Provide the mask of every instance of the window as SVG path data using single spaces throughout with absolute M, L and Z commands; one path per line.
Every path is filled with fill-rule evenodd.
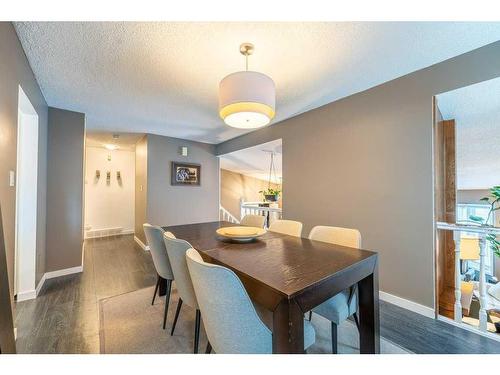
M 490 207 L 489 205 L 479 204 L 457 204 L 457 223 L 466 224 L 470 224 L 471 222 L 469 218 L 471 214 L 477 216 L 484 218 L 486 221 Z M 486 275 L 493 276 L 494 274 L 494 266 L 495 262 L 494 255 L 492 251 L 488 242 L 486 242 L 486 256 L 485 267 Z M 480 264 L 479 260 L 473 260 L 468 262 L 469 267 L 478 271 L 479 272 L 480 268 Z M 473 237 L 477 237 L 477 233 L 463 232 L 463 234 L 469 236 Z M 493 225 L 495 221 L 494 215 L 493 214 L 487 224 Z

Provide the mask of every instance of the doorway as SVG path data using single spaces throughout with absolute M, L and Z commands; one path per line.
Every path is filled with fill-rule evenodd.
M 14 293 L 18 301 L 36 298 L 36 287 L 35 283 L 36 273 L 37 211 L 38 142 L 38 134 L 39 120 L 38 115 L 23 89 L 19 85 L 18 96 L 18 124 L 17 147 L 17 167 L 16 190 L 15 255 Z
M 499 105 L 500 77 L 437 95 L 434 100 L 434 161 L 436 241 L 436 304 L 438 317 L 448 320 L 468 329 L 476 329 L 500 341 L 500 299 L 492 291 L 498 288 L 500 277 L 500 252 L 496 243 L 500 237 L 500 198 L 498 194 L 500 183 L 500 109 Z
M 269 225 L 272 221 L 282 218 L 283 192 L 282 157 L 283 152 L 282 139 L 272 141 L 226 154 L 220 156 L 220 197 L 219 218 L 223 220 L 238 223 L 247 215 L 261 215 L 266 217 L 265 226 Z
M 84 213 L 85 232 L 83 236 L 86 240 L 134 233 L 135 219 L 135 154 L 136 143 L 145 135 L 141 134 L 101 132 L 92 131 L 86 133 L 85 150 Z

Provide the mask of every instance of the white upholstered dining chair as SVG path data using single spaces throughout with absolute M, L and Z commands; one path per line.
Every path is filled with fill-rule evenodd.
M 199 338 L 200 334 L 201 315 L 196 298 L 191 279 L 187 266 L 186 259 L 186 251 L 193 247 L 186 241 L 181 239 L 177 239 L 169 232 L 164 233 L 164 242 L 171 265 L 176 284 L 177 290 L 179 294 L 179 299 L 171 331 L 171 336 L 173 335 L 175 329 L 182 305 L 184 303 L 196 311 L 195 323 L 194 344 L 193 353 L 198 353 Z
M 248 214 L 250 215 L 245 215 L 240 222 L 241 225 L 254 227 L 263 228 L 264 226 L 266 217 L 261 215 L 254 215 Z
M 356 284 L 354 286 L 337 294 L 313 309 L 309 314 L 309 321 L 313 312 L 331 321 L 332 353 L 337 354 L 337 326 L 352 315 L 359 331 L 359 323 L 357 315 L 358 303 Z M 316 226 L 311 231 L 309 235 L 309 239 L 348 247 L 357 248 L 361 248 L 361 234 L 357 229 L 353 229 L 337 227 L 323 226 Z
M 274 220 L 269 227 L 269 231 L 288 235 L 297 237 L 301 237 L 302 229 L 303 224 L 301 222 L 290 220 Z
M 143 226 L 146 238 L 153 261 L 154 266 L 158 275 L 156 286 L 151 304 L 154 305 L 155 298 L 159 288 L 162 278 L 166 280 L 166 287 L 165 306 L 163 324 L 163 329 L 165 329 L 170 297 L 172 282 L 174 278 L 170 262 L 167 253 L 163 239 L 163 236 L 165 232 L 161 227 L 155 226 L 145 223 Z M 169 233 L 173 236 L 169 231 Z
M 232 271 L 224 267 L 204 262 L 198 252 L 194 249 L 189 249 L 186 253 L 187 262 L 197 299 L 203 316 L 205 329 L 209 341 L 206 352 L 210 353 L 212 346 L 216 353 L 229 354 L 272 353 L 272 331 L 263 321 L 255 308 L 238 276 Z M 315 342 L 315 332 L 312 326 L 308 321 L 304 321 L 304 348 L 306 349 Z

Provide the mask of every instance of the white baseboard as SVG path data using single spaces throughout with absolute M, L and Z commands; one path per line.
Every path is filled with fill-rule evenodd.
M 78 266 L 60 270 L 52 271 L 43 274 L 43 275 L 38 284 L 36 288 L 34 297 L 31 298 L 36 298 L 40 292 L 46 280 L 62 276 L 78 273 L 83 272 L 83 264 L 82 266 Z M 17 301 L 21 301 L 18 294 Z
M 379 298 L 384 301 L 388 302 L 400 307 L 414 312 L 430 318 L 435 319 L 435 313 L 434 309 L 406 299 L 381 291 L 379 291 Z
M 149 251 L 150 250 L 149 246 L 145 245 L 137 236 L 134 236 L 134 239 L 137 244 L 145 251 Z
M 62 276 L 78 273 L 83 272 L 83 266 L 75 266 L 77 267 L 73 267 L 54 271 L 52 271 L 45 273 L 45 279 L 50 279 Z
M 18 292 L 16 295 L 16 301 L 19 302 L 28 300 L 36 298 L 37 294 L 36 289 L 32 290 L 31 290 L 23 292 Z
M 46 273 L 44 273 L 38 284 L 36 288 L 36 295 L 38 296 L 43 286 L 45 281 L 47 278 Z

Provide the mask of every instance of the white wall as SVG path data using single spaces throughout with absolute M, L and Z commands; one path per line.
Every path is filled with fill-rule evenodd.
M 86 151 L 85 194 L 85 220 L 86 236 L 94 237 L 117 234 L 109 229 L 122 227 L 124 233 L 134 233 L 135 170 L 135 151 L 117 150 L 110 151 L 104 148 L 87 146 Z M 106 177 L 107 170 L 111 172 L 111 177 L 108 185 Z M 96 180 L 96 170 L 100 170 L 100 178 Z M 121 180 L 117 180 L 117 171 L 121 172 Z M 93 231 L 103 231 L 97 234 Z M 108 155 L 112 157 L 108 162 Z M 91 226 L 90 233 L 87 226 Z

